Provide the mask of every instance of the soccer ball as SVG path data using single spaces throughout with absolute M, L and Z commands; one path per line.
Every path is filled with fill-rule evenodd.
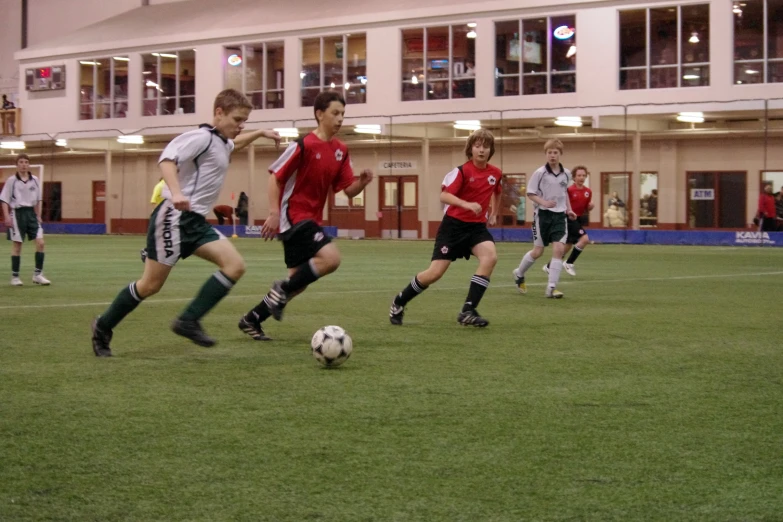
M 322 328 L 315 332 L 311 342 L 312 354 L 322 365 L 328 368 L 333 368 L 339 366 L 349 358 L 352 352 L 352 340 L 342 327 L 330 325 Z

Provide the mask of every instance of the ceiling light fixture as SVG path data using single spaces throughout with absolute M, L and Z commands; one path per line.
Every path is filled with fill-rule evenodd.
M 477 27 L 477 23 L 475 22 L 469 22 L 468 24 L 467 22 L 467 27 L 470 28 L 475 28 Z
M 143 136 L 139 135 L 125 135 L 117 137 L 117 142 L 121 144 L 134 144 L 138 145 L 140 144 L 144 144 L 144 140 Z
M 299 136 L 299 132 L 297 128 L 276 128 L 272 130 L 277 132 L 281 137 L 288 138 L 296 138 Z
M 381 134 L 382 130 L 381 125 L 377 124 L 359 124 L 354 127 L 354 133 L 365 134 Z
M 453 128 L 460 130 L 466 130 L 473 131 L 481 129 L 481 122 L 478 120 L 458 120 L 454 122 Z
M 689 40 L 690 43 L 695 44 L 700 42 L 700 40 L 697 32 L 693 32 L 690 37 Z
M 65 139 L 58 139 L 55 141 L 55 145 L 61 147 L 66 147 L 67 145 L 67 140 Z
M 0 149 L 4 149 L 19 150 L 27 148 L 24 141 L 2 141 L 0 144 Z
M 477 36 L 477 32 L 474 30 L 472 30 L 468 32 L 466 36 L 470 39 L 475 39 Z
M 577 116 L 559 116 L 554 120 L 555 125 L 561 126 L 576 127 L 582 127 L 583 123 L 581 117 Z
M 680 112 L 677 117 L 676 116 L 677 121 L 689 123 L 704 123 L 704 117 L 702 112 Z

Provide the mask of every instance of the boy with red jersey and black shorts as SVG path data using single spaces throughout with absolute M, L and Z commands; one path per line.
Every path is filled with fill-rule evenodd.
M 589 211 L 594 208 L 591 189 L 584 184 L 589 173 L 585 166 L 579 165 L 572 170 L 574 182 L 567 190 L 572 209 L 577 216 L 576 220 L 568 219 L 568 235 L 565 253 L 574 246 L 573 250 L 565 263 L 562 266 L 569 275 L 576 276 L 573 265 L 586 246 L 589 242 L 589 238 L 585 229 L 589 222 Z M 543 271 L 548 272 L 549 266 L 548 262 Z
M 490 323 L 478 314 L 477 308 L 489 284 L 491 275 L 497 261 L 497 255 L 493 238 L 487 228 L 487 223 L 494 225 L 498 213 L 502 171 L 488 163 L 494 153 L 494 137 L 489 131 L 481 129 L 474 132 L 468 139 L 465 149 L 468 162 L 448 173 L 443 182 L 440 201 L 446 205 L 445 214 L 437 234 L 430 268 L 416 275 L 409 285 L 394 298 L 390 310 L 390 323 L 401 326 L 406 304 L 441 278 L 452 262 L 462 257 L 469 259 L 472 253 L 479 261 L 478 271 L 472 276 L 467 298 L 457 318 L 458 324 L 485 327 Z
M 347 146 L 335 137 L 341 127 L 345 112 L 345 99 L 336 91 L 324 91 L 317 96 L 314 103 L 314 112 L 318 126 L 316 130 L 291 144 L 276 162 L 271 165 L 268 192 L 270 213 L 262 228 L 262 235 L 266 240 L 278 236 L 283 242 L 285 263 L 288 268 L 288 278 L 274 282 L 270 291 L 259 304 L 240 319 L 239 328 L 256 340 L 264 341 L 271 340 L 264 332 L 261 323 L 271 315 L 277 320 L 281 320 L 284 307 L 293 298 L 318 279 L 336 271 L 341 262 L 339 250 L 320 226 L 323 208 L 330 189 L 336 193 L 342 191 L 350 198 L 360 194 L 373 178 L 373 172 L 365 169 L 355 181 Z

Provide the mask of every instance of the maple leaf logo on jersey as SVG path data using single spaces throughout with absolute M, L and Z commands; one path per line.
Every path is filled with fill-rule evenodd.
M 587 197 L 585 198 L 590 197 L 590 193 L 586 191 L 584 194 L 584 196 Z
M 493 186 L 496 184 L 497 180 L 494 176 L 489 176 L 488 179 L 489 184 L 492 186 Z
M 344 154 L 343 156 L 343 152 L 341 149 L 337 149 L 335 152 L 335 159 L 338 161 L 342 161 Z
M 321 158 L 321 157 L 320 153 L 317 153 L 316 155 L 316 159 L 320 160 Z
M 442 254 L 444 254 L 444 255 L 448 253 L 449 249 L 447 246 L 443 246 L 441 249 Z

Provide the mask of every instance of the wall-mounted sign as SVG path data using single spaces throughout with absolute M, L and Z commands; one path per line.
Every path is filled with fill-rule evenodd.
M 556 28 L 553 32 L 553 36 L 558 39 L 563 40 L 573 37 L 575 33 L 575 29 L 564 25 Z
M 65 65 L 58 65 L 56 66 L 50 66 L 26 69 L 25 74 L 25 87 L 27 91 L 40 91 L 65 89 Z
M 233 54 L 229 56 L 227 61 L 229 65 L 233 66 L 237 66 L 241 65 L 242 61 L 242 57 L 236 54 Z
M 384 171 L 393 170 L 391 171 L 404 170 L 415 170 L 417 167 L 417 162 L 410 160 L 397 160 L 393 161 L 383 161 L 379 162 L 379 169 Z
M 715 200 L 715 189 L 691 189 L 691 195 L 690 200 Z

